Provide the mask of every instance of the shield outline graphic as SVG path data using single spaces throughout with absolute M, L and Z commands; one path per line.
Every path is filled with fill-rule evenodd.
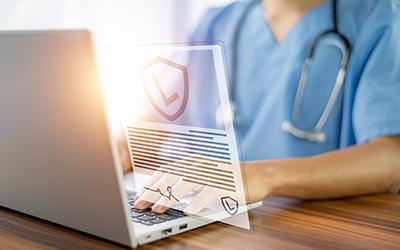
M 231 215 L 235 215 L 238 211 L 239 205 L 238 201 L 229 196 L 224 196 L 226 197 L 221 197 L 221 202 L 225 211 L 229 213 Z M 230 208 L 229 202 L 230 201 L 234 202 L 234 209 L 233 211 L 231 206 Z
M 169 60 L 159 56 L 144 64 L 141 68 L 141 77 L 144 85 L 145 91 L 152 105 L 158 113 L 168 120 L 173 121 L 177 119 L 182 115 L 186 108 L 188 102 L 189 90 L 189 79 L 188 74 L 187 67 Z M 180 107 L 174 114 L 170 115 L 163 110 L 156 102 L 148 89 L 144 75 L 144 71 L 150 68 L 160 63 L 161 63 L 178 70 L 182 72 L 183 78 L 183 85 L 184 89 L 183 94 L 183 99 Z

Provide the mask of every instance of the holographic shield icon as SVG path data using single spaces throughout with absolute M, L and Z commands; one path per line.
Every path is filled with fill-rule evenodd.
M 238 201 L 228 196 L 224 196 L 226 197 L 221 197 L 221 202 L 226 212 L 230 214 L 231 215 L 235 215 L 238 211 L 239 205 Z
M 146 93 L 152 105 L 157 112 L 166 119 L 170 121 L 174 121 L 180 117 L 184 112 L 188 102 L 189 92 L 189 80 L 187 68 L 183 65 L 177 63 L 162 57 L 156 57 L 156 58 L 143 65 L 141 69 L 141 75 L 144 85 Z

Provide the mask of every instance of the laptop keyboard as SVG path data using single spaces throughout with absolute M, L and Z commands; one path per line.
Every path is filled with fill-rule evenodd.
M 174 209 L 169 209 L 166 213 L 162 214 L 157 214 L 151 211 L 151 207 L 144 210 L 140 210 L 135 208 L 134 205 L 134 201 L 135 193 L 133 192 L 127 192 L 128 196 L 129 204 L 130 215 L 133 222 L 135 223 L 139 223 L 146 226 L 150 226 L 168 221 L 169 221 L 180 218 L 186 216 L 182 211 Z

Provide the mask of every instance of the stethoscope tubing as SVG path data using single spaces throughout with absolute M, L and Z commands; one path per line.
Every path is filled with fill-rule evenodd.
M 282 130 L 300 139 L 304 139 L 313 142 L 325 143 L 326 139 L 326 135 L 322 130 L 329 116 L 332 111 L 344 83 L 351 54 L 352 49 L 348 40 L 338 29 L 337 0 L 332 0 L 332 14 L 333 28 L 320 33 L 313 41 L 307 53 L 299 81 L 297 86 L 291 120 L 282 122 L 281 127 Z M 320 117 L 314 127 L 308 131 L 298 128 L 295 124 L 299 121 L 300 109 L 311 66 L 313 62 L 315 51 L 318 45 L 323 43 L 338 48 L 341 54 L 341 64 L 335 80 L 334 86 L 329 97 L 326 105 Z M 243 29 L 243 25 L 251 9 L 261 2 L 259 0 L 254 0 L 245 8 L 236 25 L 236 30 L 233 37 L 233 41 L 230 95 L 230 105 L 234 113 L 235 117 L 238 117 L 237 111 L 235 103 L 237 82 L 238 58 L 239 53 L 238 48 L 239 39 Z M 337 37 L 337 39 L 332 39 L 332 35 Z M 217 116 L 216 120 L 222 121 Z

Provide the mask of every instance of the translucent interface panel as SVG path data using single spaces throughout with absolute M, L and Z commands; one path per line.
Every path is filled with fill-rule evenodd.
M 116 96 L 122 129 L 125 134 L 134 171 L 134 182 L 139 198 L 153 204 L 157 204 L 197 215 L 201 218 L 213 221 L 221 221 L 243 228 L 250 229 L 249 221 L 239 157 L 239 148 L 232 120 L 232 112 L 229 100 L 227 79 L 221 45 L 155 45 L 150 46 L 114 47 L 107 49 L 106 67 L 106 81 L 116 85 L 118 90 Z

